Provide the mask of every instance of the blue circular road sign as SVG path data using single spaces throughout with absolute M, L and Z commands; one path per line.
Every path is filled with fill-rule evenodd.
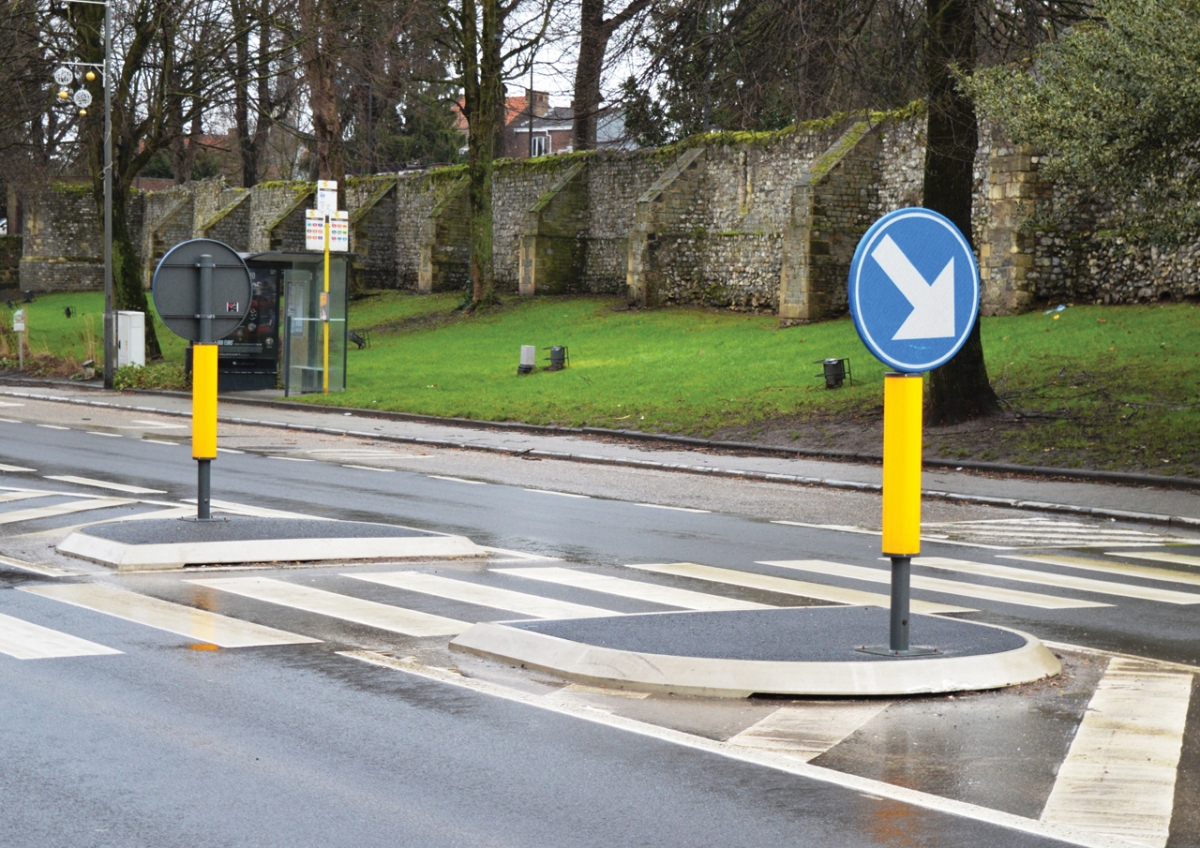
M 887 214 L 870 227 L 857 246 L 849 273 L 849 307 L 858 333 L 869 350 L 885 364 L 903 373 L 918 373 L 937 368 L 953 357 L 966 341 L 978 314 L 980 285 L 976 260 L 968 242 L 952 222 L 936 212 L 921 208 L 906 208 Z

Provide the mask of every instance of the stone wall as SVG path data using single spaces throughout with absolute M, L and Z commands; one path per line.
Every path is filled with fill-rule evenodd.
M 397 277 L 396 258 L 397 196 L 395 178 L 380 179 L 376 178 L 355 183 L 347 187 L 347 204 L 356 210 L 350 215 L 350 249 L 355 255 L 354 287 L 362 289 L 394 288 Z
M 663 149 L 594 152 L 497 163 L 494 178 L 494 259 L 499 289 L 546 294 L 575 292 L 622 293 L 645 305 L 696 303 L 745 310 L 775 310 L 784 321 L 808 321 L 839 314 L 846 309 L 846 272 L 857 240 L 872 221 L 890 210 L 919 204 L 923 181 L 924 119 L 912 111 L 831 120 L 772 134 L 718 133 Z M 1043 179 L 1037 152 L 1011 145 L 993 128 L 983 128 L 975 169 L 974 233 L 979 255 L 985 315 L 1019 312 L 1045 300 L 1118 302 L 1200 296 L 1200 244 L 1163 248 L 1100 237 L 1105 211 L 1090 208 L 1088 197 L 1068 194 Z M 431 291 L 459 289 L 467 285 L 468 207 L 464 168 L 454 167 L 349 180 L 346 191 L 359 287 Z M 305 217 L 316 187 L 306 182 L 264 183 L 248 191 L 228 186 L 220 179 L 131 196 L 128 218 L 144 262 L 145 283 L 162 254 L 180 240 L 206 234 L 244 251 L 304 250 Z M 100 232 L 90 187 L 60 186 L 26 199 L 19 285 L 41 291 L 98 288 L 102 278 Z M 1047 204 L 1068 212 L 1054 231 L 1037 231 L 1030 222 L 1034 210 Z
M 20 265 L 20 288 L 37 292 L 82 291 L 103 288 L 103 234 L 90 184 L 61 184 L 52 186 L 25 201 L 22 240 L 23 253 Z
M 19 283 L 19 271 L 22 252 L 22 237 L 17 235 L 0 236 L 0 289 L 17 288 Z

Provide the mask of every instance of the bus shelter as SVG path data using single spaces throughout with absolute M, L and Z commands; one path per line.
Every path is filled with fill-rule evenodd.
M 231 335 L 219 343 L 219 383 L 221 391 L 283 388 L 286 397 L 325 390 L 326 346 L 328 350 L 328 391 L 343 391 L 346 385 L 347 309 L 352 256 L 343 252 L 330 256 L 328 292 L 324 280 L 324 253 L 303 251 L 271 251 L 242 255 L 251 273 L 252 291 L 251 309 L 244 323 Z

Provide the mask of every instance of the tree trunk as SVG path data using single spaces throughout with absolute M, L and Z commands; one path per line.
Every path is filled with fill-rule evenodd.
M 122 181 L 113 180 L 113 234 L 112 238 L 114 294 L 114 308 L 120 310 L 134 310 L 150 315 L 149 303 L 143 285 L 141 260 L 130 235 L 127 216 L 128 190 Z M 149 318 L 145 323 L 145 354 L 148 361 L 162 359 L 162 352 L 153 323 Z
M 465 108 L 469 123 L 468 164 L 470 221 L 469 228 L 469 272 L 471 287 L 471 309 L 492 302 L 494 296 L 492 179 L 497 133 L 497 101 L 503 97 L 498 36 L 499 32 L 499 15 L 498 0 L 479 0 L 478 13 L 474 0 L 464 0 L 464 10 Z M 473 58 L 476 54 L 475 31 L 479 39 L 478 62 Z
M 926 45 L 926 59 L 929 82 L 927 137 L 923 193 L 925 207 L 943 214 L 958 227 L 970 243 L 974 245 L 972 225 L 973 169 L 978 133 L 974 104 L 957 89 L 951 67 L 970 72 L 975 66 L 975 0 L 927 0 L 928 31 Z M 954 358 L 930 374 L 926 421 L 932 425 L 956 423 L 996 413 L 1000 405 L 987 377 L 978 317 L 965 344 Z
M 572 142 L 574 150 L 589 150 L 595 148 L 597 135 L 597 114 L 601 101 L 601 80 L 604 58 L 611 32 L 603 18 L 605 0 L 581 0 L 580 31 L 580 41 L 574 86 Z
M 250 56 L 250 20 L 241 3 L 235 2 L 230 5 L 234 26 L 239 30 L 235 40 L 234 67 L 234 117 L 238 146 L 238 153 L 241 166 L 241 184 L 243 188 L 253 187 L 257 181 L 256 166 L 249 120 Z
M 318 179 L 338 181 L 339 207 L 344 206 L 345 159 L 341 116 L 338 106 L 333 76 L 334 30 L 336 23 L 333 9 L 318 0 L 303 0 L 299 5 L 303 30 L 301 51 L 305 78 L 309 88 L 313 127 L 316 138 L 316 167 Z

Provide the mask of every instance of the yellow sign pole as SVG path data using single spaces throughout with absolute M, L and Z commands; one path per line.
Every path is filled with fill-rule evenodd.
M 321 308 L 323 324 L 323 394 L 329 394 L 329 360 L 330 338 L 329 310 L 330 274 L 330 217 L 326 213 L 324 225 L 324 285 L 321 297 Z
M 909 643 L 909 607 L 911 558 L 920 553 L 920 517 L 921 499 L 923 378 L 920 374 L 889 373 L 885 376 L 884 391 L 883 517 L 882 526 L 882 552 L 892 560 L 890 638 L 889 653 L 896 655 L 912 655 Z
M 216 458 L 217 438 L 217 386 L 218 346 L 213 344 L 196 344 L 193 348 L 193 403 L 192 436 L 193 458 L 199 460 L 211 460 Z

